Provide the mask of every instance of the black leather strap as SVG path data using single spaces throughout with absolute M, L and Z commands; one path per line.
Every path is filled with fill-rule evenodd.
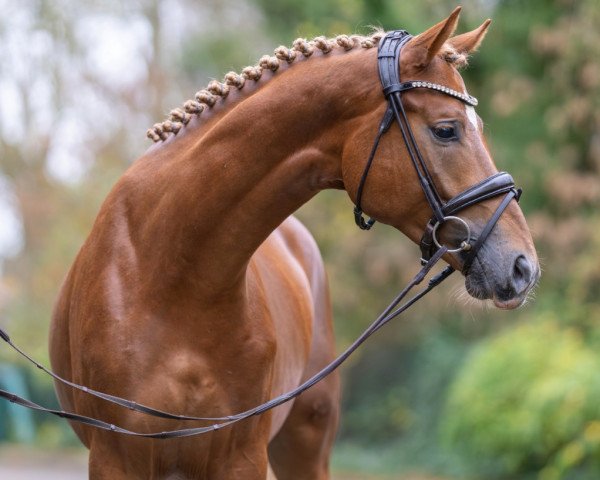
M 401 92 L 415 87 L 412 82 L 401 83 L 400 65 L 402 49 L 412 37 L 404 29 L 388 33 L 380 43 L 378 53 L 378 66 L 380 79 L 384 93 L 389 102 L 401 131 L 406 147 L 419 179 L 420 184 L 436 218 L 443 222 L 443 216 L 441 210 L 441 199 L 435 187 L 432 177 L 422 156 L 410 127 L 401 99 Z
M 443 211 L 445 215 L 452 215 L 457 212 L 472 205 L 507 192 L 515 188 L 514 180 L 511 175 L 505 172 L 499 172 L 491 176 L 476 184 L 452 198 L 443 207 Z
M 363 216 L 362 205 L 362 197 L 364 188 L 369 171 L 378 148 L 379 142 L 383 134 L 388 130 L 392 123 L 394 118 L 392 109 L 388 108 L 385 113 L 380 123 L 376 137 L 366 164 L 361 177 L 357 191 L 356 204 L 354 210 L 355 223 L 363 230 L 370 230 L 376 221 L 372 218 L 365 220 Z
M 487 223 L 469 252 L 468 250 L 467 255 L 463 263 L 462 272 L 464 275 L 468 274 L 473 262 L 477 256 L 482 246 L 490 234 L 500 218 L 503 212 L 514 198 L 518 200 L 520 196 L 521 191 L 514 188 L 508 191 L 508 192 L 492 216 Z
M 385 36 L 380 42 L 378 50 L 378 64 L 380 79 L 385 90 L 385 86 L 397 82 L 397 68 L 395 67 L 401 47 L 409 40 L 413 37 L 404 30 L 397 30 Z M 372 148 L 358 185 L 356 200 L 354 211 L 355 222 L 362 230 L 370 230 L 376 221 L 373 217 L 366 221 L 363 216 L 362 205 L 362 197 L 366 180 L 375 156 L 382 135 L 388 130 L 392 123 L 394 118 L 394 112 L 390 105 L 386 110 L 381 122 Z
M 383 87 L 383 92 L 386 97 L 387 97 L 392 94 L 397 92 L 401 92 L 415 88 L 413 85 L 413 82 L 405 82 L 401 83 L 398 83 L 392 84 L 384 88 Z
M 100 429 L 128 435 L 132 436 L 159 439 L 163 439 L 178 438 L 197 435 L 214 431 L 234 423 L 234 421 L 225 422 L 221 424 L 216 424 L 205 427 L 200 427 L 160 432 L 144 433 L 132 431 L 104 421 L 87 416 L 61 410 L 51 409 L 45 407 L 10 392 L 0 389 L 0 398 L 4 398 L 12 403 L 22 406 L 29 409 L 51 414 L 74 422 L 91 426 Z
M 378 49 L 378 67 L 381 84 L 384 90 L 389 87 L 395 85 L 400 84 L 399 65 L 400 52 L 402 48 L 412 37 L 408 32 L 401 30 L 397 30 L 389 33 L 381 40 Z

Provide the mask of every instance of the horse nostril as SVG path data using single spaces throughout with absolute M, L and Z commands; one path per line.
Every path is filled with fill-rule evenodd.
M 513 268 L 513 282 L 516 292 L 520 292 L 529 286 L 532 278 L 532 270 L 531 266 L 529 262 L 524 255 L 519 255 L 515 260 Z

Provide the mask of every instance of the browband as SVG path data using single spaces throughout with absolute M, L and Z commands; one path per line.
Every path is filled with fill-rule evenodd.
M 390 94 L 397 92 L 401 92 L 416 88 L 425 88 L 432 89 L 456 98 L 469 105 L 474 107 L 478 105 L 478 100 L 467 93 L 461 93 L 449 87 L 431 82 L 421 81 L 409 81 L 390 85 L 383 89 L 384 94 L 386 97 Z

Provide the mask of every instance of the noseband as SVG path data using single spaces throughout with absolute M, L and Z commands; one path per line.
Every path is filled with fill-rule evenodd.
M 462 93 L 445 86 L 425 81 L 413 81 L 401 82 L 399 69 L 401 52 L 412 36 L 402 29 L 387 34 L 379 43 L 378 56 L 379 75 L 388 106 L 379 127 L 375 140 L 358 186 L 356 202 L 354 212 L 356 224 L 363 230 L 369 230 L 375 222 L 374 218 L 364 219 L 361 204 L 364 186 L 381 138 L 396 120 L 426 199 L 434 214 L 426 226 L 420 242 L 421 262 L 425 265 L 437 250 L 442 247 L 437 237 L 438 228 L 445 223 L 454 222 L 462 226 L 466 234 L 459 248 L 448 249 L 448 253 L 463 252 L 463 274 L 467 273 L 479 250 L 489 235 L 502 214 L 513 198 L 518 201 L 521 193 L 521 189 L 516 189 L 511 175 L 505 172 L 499 172 L 483 180 L 445 202 L 441 198 L 416 142 L 402 102 L 402 93 L 417 88 L 425 88 L 434 90 L 457 99 L 470 106 L 477 106 L 477 99 L 466 93 Z M 477 238 L 472 238 L 468 223 L 454 214 L 470 206 L 499 195 L 506 195 Z

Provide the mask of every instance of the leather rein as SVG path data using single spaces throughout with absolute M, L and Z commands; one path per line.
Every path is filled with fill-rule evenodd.
M 422 282 L 433 267 L 446 253 L 465 252 L 463 273 L 467 272 L 478 252 L 506 208 L 513 198 L 518 201 L 521 191 L 515 188 L 512 177 L 507 173 L 501 172 L 491 176 L 462 192 L 446 202 L 442 201 L 417 145 L 405 112 L 401 98 L 402 92 L 416 88 L 429 88 L 458 99 L 473 107 L 478 103 L 474 97 L 434 83 L 421 81 L 400 82 L 399 70 L 401 49 L 412 37 L 402 29 L 388 33 L 380 42 L 378 57 L 379 72 L 384 94 L 388 101 L 388 107 L 380 124 L 376 138 L 359 184 L 354 212 L 357 225 L 362 229 L 369 230 L 375 222 L 374 218 L 365 221 L 361 207 L 361 201 L 367 176 L 375 156 L 380 139 L 396 119 L 421 186 L 433 213 L 421 240 L 422 268 L 412 280 L 366 330 L 339 356 L 319 372 L 294 389 L 256 407 L 234 415 L 219 417 L 199 417 L 176 414 L 156 409 L 127 399 L 94 390 L 64 379 L 39 363 L 13 343 L 7 332 L 0 328 L 0 338 L 18 353 L 55 380 L 72 388 L 125 408 L 151 416 L 170 420 L 214 422 L 207 426 L 148 433 L 132 431 L 98 419 L 76 413 L 47 408 L 10 392 L 0 389 L 0 397 L 27 408 L 55 415 L 68 420 L 100 429 L 133 436 L 160 439 L 178 438 L 198 435 L 218 430 L 253 416 L 259 415 L 292 400 L 337 369 L 353 352 L 373 334 L 390 321 L 402 313 L 453 273 L 455 268 L 448 266 L 430 279 L 428 285 L 408 300 L 401 304 L 411 290 Z M 499 195 L 506 195 L 477 238 L 473 240 L 467 221 L 453 215 L 469 206 Z M 458 222 L 465 228 L 466 236 L 459 249 L 449 249 L 437 240 L 437 230 L 443 224 L 451 221 Z

